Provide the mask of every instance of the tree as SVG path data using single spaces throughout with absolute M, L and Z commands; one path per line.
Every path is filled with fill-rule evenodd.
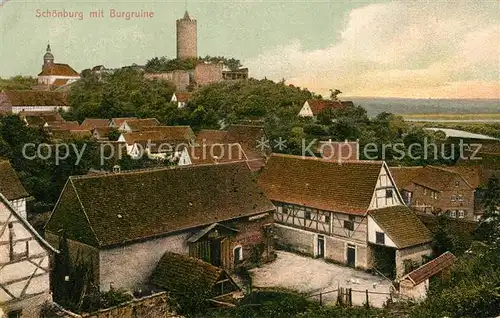
M 343 93 L 340 90 L 336 89 L 332 89 L 328 90 L 330 91 L 330 99 L 333 101 L 337 101 L 338 99 L 338 95 Z

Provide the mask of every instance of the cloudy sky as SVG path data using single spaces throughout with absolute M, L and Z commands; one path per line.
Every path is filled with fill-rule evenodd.
M 222 55 L 241 59 L 250 69 L 251 77 L 279 80 L 285 78 L 286 82 L 308 88 L 322 94 L 327 93 L 329 88 L 339 88 L 347 96 L 370 96 L 424 98 L 500 98 L 500 0 L 399 1 L 367 0 L 294 1 L 246 0 L 195 1 L 189 0 L 187 6 L 191 16 L 198 20 L 198 55 Z M 113 68 L 134 63 L 141 64 L 155 56 L 175 57 L 175 19 L 182 16 L 186 7 L 185 1 L 153 0 L 140 1 L 68 0 L 0 0 L 3 4 L 0 8 L 0 78 L 16 75 L 36 75 L 40 70 L 46 45 L 49 41 L 57 62 L 68 63 L 78 71 L 100 64 Z M 154 18 L 125 20 L 109 17 L 110 9 L 118 11 L 154 11 Z M 61 10 L 83 12 L 84 19 L 36 17 L 38 10 Z M 89 12 L 103 8 L 106 17 L 99 19 L 89 17 Z

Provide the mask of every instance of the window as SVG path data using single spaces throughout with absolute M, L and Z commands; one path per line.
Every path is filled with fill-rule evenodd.
M 328 213 L 327 212 L 324 216 L 325 223 L 330 223 L 331 217 L 330 219 L 330 214 Z
M 349 230 L 352 231 L 354 230 L 354 225 L 355 217 L 353 216 L 349 216 L 349 220 L 344 220 L 344 228 Z
M 278 205 L 277 208 L 277 212 L 279 213 L 283 213 L 283 207 Z
M 456 212 L 457 211 L 453 210 L 451 211 L 450 212 L 450 217 L 452 218 L 456 218 Z
M 455 181 L 455 187 L 459 187 L 460 183 L 459 181 Z
M 21 316 L 21 310 L 16 310 L 18 311 L 13 311 L 8 313 L 8 318 L 20 318 Z
M 465 216 L 465 211 L 463 210 L 459 210 L 458 213 L 458 218 L 464 218 Z
M 391 189 L 387 189 L 386 192 L 386 198 L 392 198 L 393 196 L 393 190 Z
M 241 246 L 236 246 L 233 250 L 233 252 L 234 264 L 237 265 L 243 260 L 243 250 Z
M 288 214 L 289 212 L 289 206 L 284 206 L 283 209 L 283 214 Z
M 376 242 L 377 244 L 381 244 L 384 245 L 385 243 L 385 234 L 382 232 L 378 232 L 377 230 L 376 235 Z

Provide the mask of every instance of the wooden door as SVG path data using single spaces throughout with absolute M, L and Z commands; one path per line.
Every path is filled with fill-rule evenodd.
M 356 259 L 356 249 L 354 245 L 352 245 L 348 244 L 347 251 L 347 265 L 351 267 L 355 267 Z
M 320 235 L 318 235 L 317 242 L 317 257 L 320 258 L 324 258 L 324 253 L 325 247 L 324 240 L 324 236 Z

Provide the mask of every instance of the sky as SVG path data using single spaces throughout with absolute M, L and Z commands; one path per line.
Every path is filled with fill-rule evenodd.
M 19 75 L 35 76 L 40 72 L 46 45 L 50 42 L 56 62 L 69 64 L 78 71 L 100 64 L 112 68 L 133 64 L 143 64 L 149 59 L 156 56 L 175 57 L 175 20 L 182 17 L 186 8 L 191 16 L 198 21 L 198 54 L 239 58 L 249 68 L 251 77 L 282 80 L 327 96 L 330 88 L 340 89 L 345 96 L 401 97 L 408 98 L 500 98 L 500 0 L 430 0 L 386 1 L 382 0 L 284 1 L 257 0 L 217 1 L 122 0 L 118 1 L 92 0 L 0 0 L 0 77 Z M 75 18 L 37 17 L 37 10 L 65 10 L 69 12 L 83 12 L 83 19 Z M 131 12 L 150 11 L 155 15 L 151 18 L 137 18 L 128 20 L 110 17 L 110 10 Z M 89 18 L 89 12 L 104 9 L 104 18 Z

